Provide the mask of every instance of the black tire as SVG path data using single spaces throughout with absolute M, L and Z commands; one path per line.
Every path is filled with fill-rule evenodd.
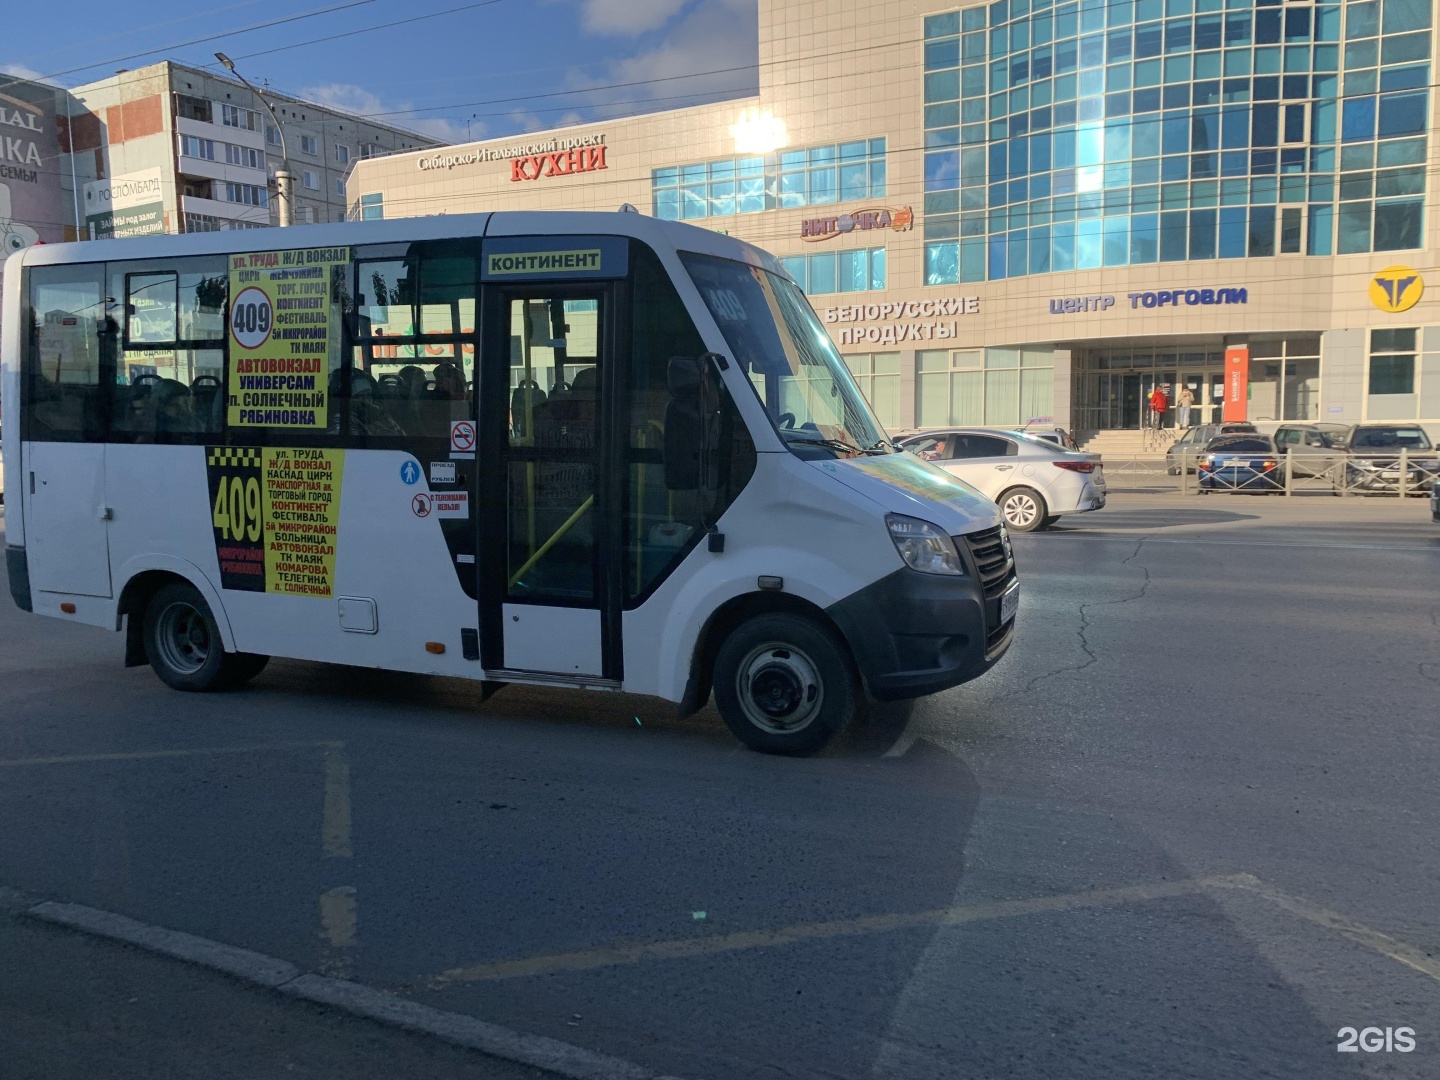
M 717 707 L 728 728 L 747 748 L 764 753 L 799 756 L 816 753 L 855 718 L 862 708 L 861 690 L 848 651 L 833 632 L 807 617 L 784 613 L 754 616 L 729 633 L 715 660 L 714 690 Z
M 143 631 L 147 656 L 156 675 L 171 688 L 184 691 L 205 691 L 225 687 L 233 675 L 234 665 L 228 661 L 232 654 L 225 653 L 217 623 L 202 595 L 189 583 L 175 582 L 159 588 L 146 606 Z
M 1025 533 L 1034 531 L 1041 527 L 1047 515 L 1047 506 L 1042 496 L 1032 488 L 1021 486 L 1004 491 L 997 501 L 1009 531 Z
M 226 670 L 223 684 L 229 687 L 239 687 L 259 675 L 267 665 L 270 659 L 269 655 L 249 653 L 226 653 Z
M 1060 520 L 1061 515 L 1056 514 L 1046 515 L 1042 522 L 1040 528 L 1045 529 L 1049 529 Z

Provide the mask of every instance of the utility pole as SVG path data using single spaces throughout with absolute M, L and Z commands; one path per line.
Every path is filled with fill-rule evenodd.
M 269 103 L 252 84 L 237 71 L 232 60 L 225 53 L 215 52 L 216 59 L 249 90 L 260 102 L 274 123 L 280 139 L 281 164 L 275 173 L 279 220 L 279 225 L 283 227 L 293 225 L 292 178 L 289 167 L 288 150 L 283 126 Z

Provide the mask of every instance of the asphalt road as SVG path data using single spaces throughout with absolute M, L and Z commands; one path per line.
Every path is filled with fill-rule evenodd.
M 1440 530 L 1421 503 L 1116 494 L 1106 510 L 1016 542 L 1024 595 L 1016 644 L 988 677 L 880 719 L 818 760 L 770 759 L 738 749 L 711 711 L 681 724 L 653 699 L 509 688 L 481 707 L 468 683 L 278 661 L 243 692 L 182 696 L 142 669 L 123 669 L 121 636 L 0 609 L 0 884 L 248 948 L 433 1006 L 604 1053 L 677 1078 L 1434 1077 L 1440 1070 Z M 0 926 L 0 1076 L 271 1075 L 513 1076 L 526 1072 L 423 1037 L 344 1017 L 120 946 L 6 915 Z M 1345 1027 L 1413 1027 L 1415 1051 L 1336 1052 Z

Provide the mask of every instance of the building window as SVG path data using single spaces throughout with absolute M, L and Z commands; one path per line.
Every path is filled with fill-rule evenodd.
M 334 148 L 335 158 L 338 164 L 345 165 L 349 163 L 351 154 L 350 147 L 342 144 L 336 144 Z
M 336 178 L 334 182 L 334 193 L 336 197 L 343 199 L 346 195 L 346 183 L 344 178 Z
M 818 253 L 785 257 L 780 261 L 803 290 L 812 296 L 826 293 L 881 290 L 887 287 L 886 248 L 878 248 Z
M 227 164 L 245 167 L 253 169 L 265 169 L 264 155 L 259 149 L 231 144 L 225 144 L 225 159 Z
M 300 147 L 302 152 L 308 155 L 314 156 L 318 156 L 318 141 L 316 137 L 311 135 L 302 135 L 300 138 Z
M 1415 357 L 1417 329 L 1377 329 L 1370 332 L 1370 362 L 1367 392 L 1372 395 L 1409 395 L 1415 393 Z
M 887 189 L 886 139 L 878 138 L 782 152 L 652 170 L 653 215 L 664 220 L 688 220 L 885 197 Z
M 211 102 L 205 99 L 176 94 L 177 114 L 182 118 L 208 123 L 212 122 Z
M 265 130 L 266 145 L 279 148 L 282 145 L 281 134 L 278 128 L 270 125 L 266 125 Z
M 252 131 L 258 130 L 258 120 L 257 115 L 254 111 L 227 104 L 221 104 L 221 121 L 223 126 Z
M 225 201 L 233 203 L 263 207 L 268 207 L 268 194 L 266 189 L 259 185 L 225 182 Z
M 183 134 L 179 136 L 179 151 L 182 156 L 214 161 L 215 156 L 214 141 Z
M 297 222 L 304 224 L 312 224 L 316 222 L 316 210 L 315 206 L 303 205 L 297 209 Z
M 181 194 L 186 197 L 209 199 L 214 197 L 213 181 L 204 178 L 181 176 L 180 181 Z
M 930 350 L 917 352 L 916 417 L 919 426 L 969 425 L 1020 426 L 1030 421 L 1049 422 L 1053 413 L 1054 370 L 1053 348 L 992 348 L 954 351 Z
M 360 144 L 359 151 L 359 156 L 363 159 L 368 159 L 380 156 L 385 152 L 383 148 L 377 144 L 372 142 L 369 142 Z
M 1430 38 L 1436 6 L 1429 0 L 1389 0 L 1385 3 L 1221 3 L 1217 0 L 1141 1 L 1069 7 L 1002 2 L 982 4 L 924 18 L 923 185 L 927 283 L 940 284 L 1196 259 L 1404 250 L 1422 246 L 1431 87 Z
M 359 203 L 360 210 L 359 215 L 359 220 L 384 220 L 383 193 L 374 193 L 360 196 Z
M 221 228 L 219 219 L 213 215 L 184 212 L 184 228 L 186 233 L 218 232 Z
M 858 387 L 870 404 L 882 426 L 889 428 L 900 426 L 899 404 L 900 392 L 900 353 L 877 353 L 846 355 L 844 359 Z
M 305 189 L 318 191 L 320 187 L 319 177 L 317 173 L 307 170 L 302 172 L 302 182 Z

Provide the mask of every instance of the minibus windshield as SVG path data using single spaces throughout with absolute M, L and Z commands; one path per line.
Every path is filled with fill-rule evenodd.
M 715 318 L 735 359 L 750 381 L 782 439 L 796 453 L 807 458 L 895 452 L 831 340 L 800 289 L 786 278 L 743 263 L 692 253 L 682 253 L 683 260 L 709 311 Z

